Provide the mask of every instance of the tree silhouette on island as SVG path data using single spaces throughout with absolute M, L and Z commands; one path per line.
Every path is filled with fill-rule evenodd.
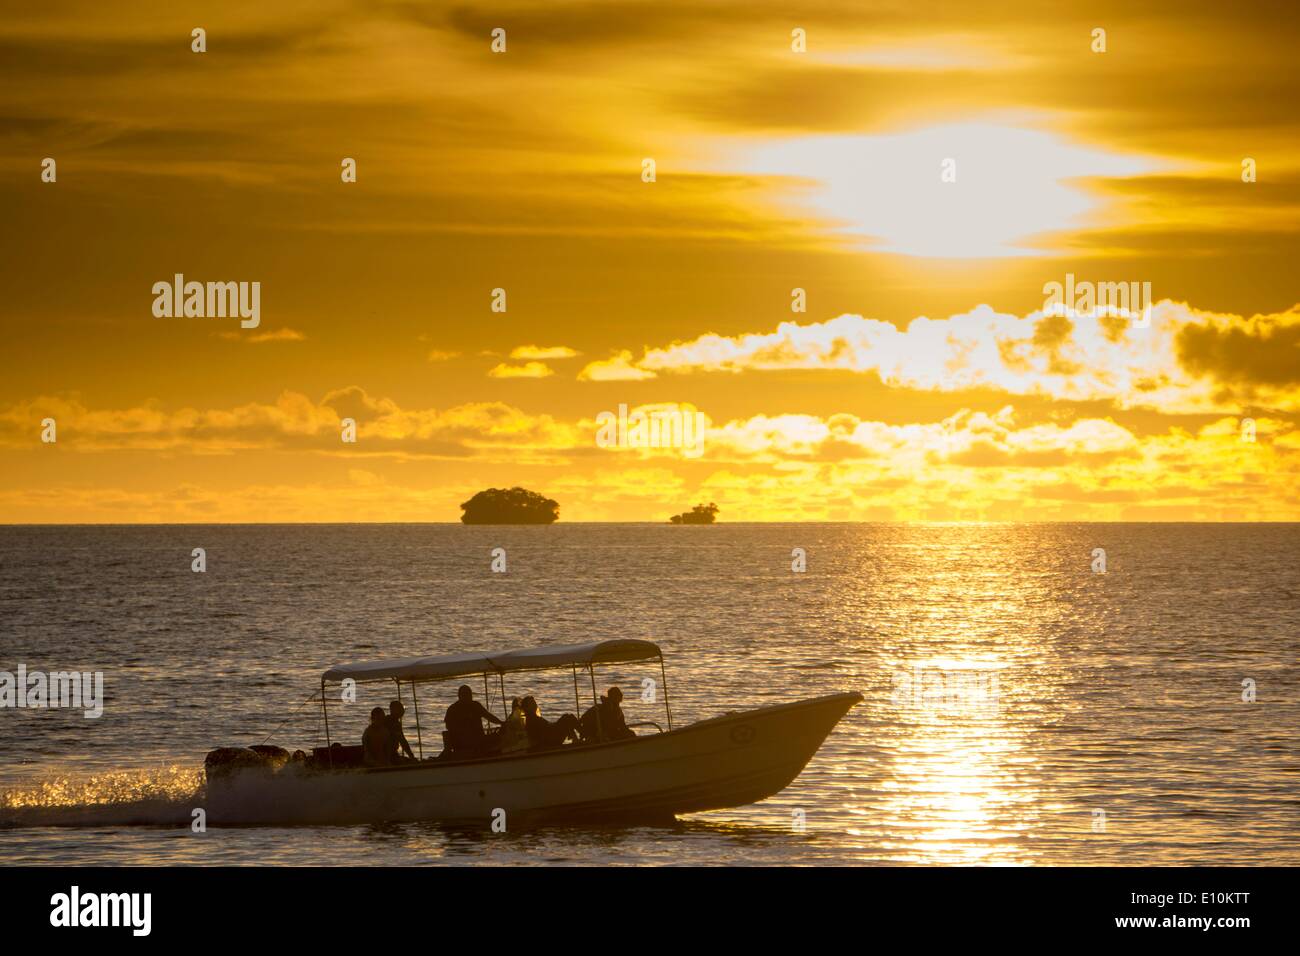
M 489 489 L 479 492 L 460 506 L 465 511 L 460 520 L 466 524 L 552 524 L 559 518 L 559 505 L 556 501 L 520 487 L 509 489 Z
M 707 505 L 696 505 L 691 511 L 672 516 L 670 520 L 673 524 L 713 524 L 719 509 L 716 504 L 711 503 Z

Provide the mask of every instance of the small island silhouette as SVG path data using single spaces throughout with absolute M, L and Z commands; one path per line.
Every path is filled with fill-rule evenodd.
M 670 520 L 673 524 L 713 524 L 719 509 L 716 504 L 711 503 L 707 505 L 696 505 L 691 511 L 672 516 Z
M 510 489 L 491 488 L 478 493 L 460 506 L 464 511 L 461 519 L 464 524 L 551 524 L 559 518 L 559 503 L 522 487 L 515 487 Z

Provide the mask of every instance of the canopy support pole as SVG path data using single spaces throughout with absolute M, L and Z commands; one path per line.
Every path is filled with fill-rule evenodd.
M 412 692 L 417 734 L 417 745 L 420 759 L 423 760 L 421 727 L 418 706 L 418 697 L 416 691 L 416 682 L 412 679 Z
M 322 677 L 321 686 L 322 712 L 323 711 L 326 740 L 327 755 L 329 760 L 329 765 L 332 770 L 332 749 L 330 739 L 328 719 L 328 712 L 326 700 L 325 681 Z
M 576 665 L 575 663 L 572 667 L 575 697 L 575 706 L 576 710 L 581 711 L 580 698 L 579 700 L 578 678 Z
M 662 654 L 660 654 L 661 674 L 664 696 L 665 709 L 669 731 L 673 730 L 669 702 L 668 685 L 666 677 L 666 671 Z
M 595 708 L 598 736 L 600 740 L 604 740 L 603 723 L 601 717 L 598 698 L 594 676 L 594 665 L 589 663 L 588 668 L 591 678 L 591 682 L 593 697 L 593 705 Z M 581 721 L 581 714 L 576 715 Z
M 503 672 L 498 671 L 499 685 L 499 689 L 501 696 L 503 711 L 503 713 L 506 713 L 506 704 L 504 686 Z M 506 717 L 510 716 L 507 712 Z

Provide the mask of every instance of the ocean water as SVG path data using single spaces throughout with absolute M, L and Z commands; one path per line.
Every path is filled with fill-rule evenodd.
M 560 524 L 552 527 L 476 527 L 423 525 L 0 527 L 0 669 L 103 671 L 106 704 L 99 720 L 68 709 L 0 709 L 0 864 L 853 864 L 1300 864 L 1300 525 L 993 525 L 792 524 L 695 527 Z M 865 695 L 790 788 L 757 805 L 684 818 L 676 828 L 561 827 L 506 833 L 417 825 L 190 830 L 190 809 L 202 803 L 202 758 L 211 747 L 271 742 L 293 749 L 319 743 L 319 709 L 307 702 L 326 666 L 344 661 L 616 638 L 655 639 L 667 655 L 669 701 L 677 724 L 748 706 L 855 689 Z M 574 709 L 571 678 L 551 675 L 510 680 L 507 692 L 535 691 L 548 712 Z M 603 675 L 629 690 L 628 719 L 662 719 L 662 711 L 638 701 L 640 680 L 659 668 L 629 666 Z M 359 737 L 369 699 L 330 726 L 336 738 Z M 449 703 L 447 686 L 420 694 L 426 725 Z M 191 572 L 191 549 L 206 548 L 207 572 Z M 491 550 L 506 549 L 507 573 L 491 572 Z M 794 548 L 806 553 L 806 572 L 792 571 Z M 1096 548 L 1105 549 L 1106 573 L 1093 571 Z

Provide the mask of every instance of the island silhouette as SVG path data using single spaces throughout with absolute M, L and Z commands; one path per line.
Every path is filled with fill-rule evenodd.
M 713 524 L 719 509 L 716 504 L 711 503 L 706 506 L 702 504 L 696 505 L 691 511 L 672 516 L 670 520 L 674 524 Z
M 480 492 L 459 506 L 465 511 L 460 520 L 466 524 L 552 524 L 559 518 L 559 503 L 535 492 L 519 487 L 508 489 L 491 488 Z

